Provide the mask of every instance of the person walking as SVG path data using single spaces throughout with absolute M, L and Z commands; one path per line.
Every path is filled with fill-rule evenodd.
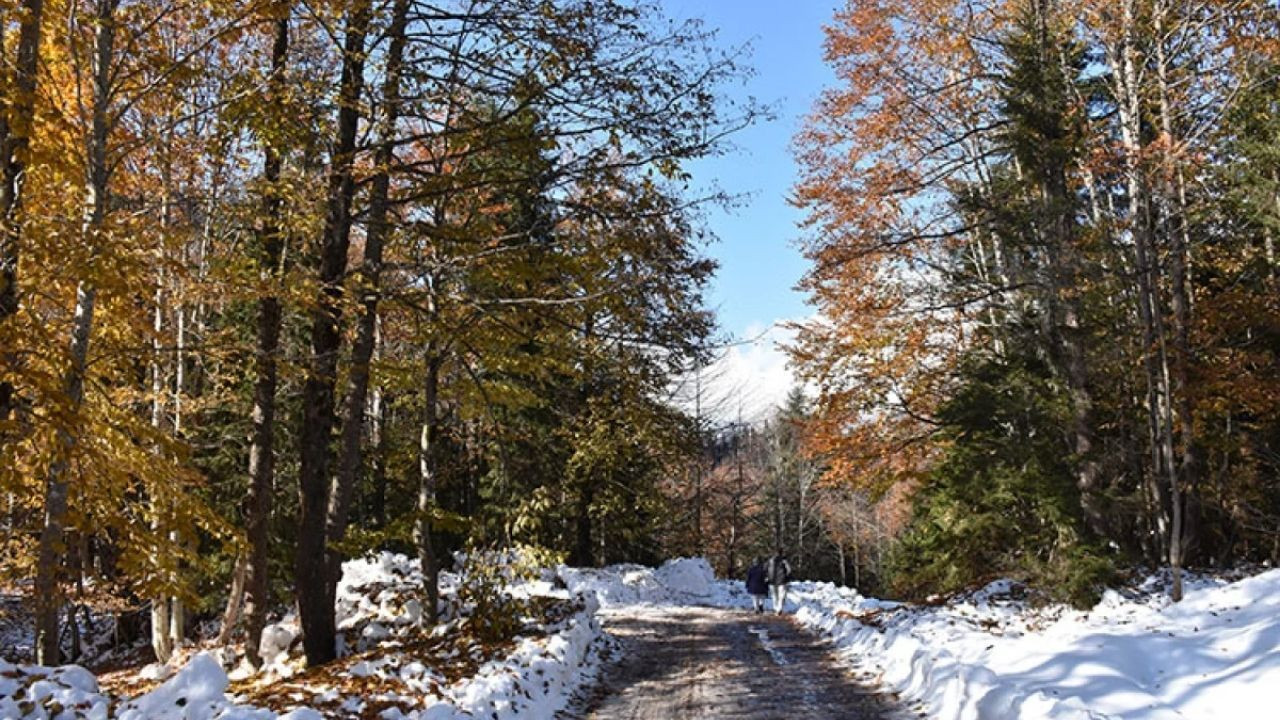
M 768 581 L 763 559 L 757 555 L 747 571 L 745 584 L 748 592 L 752 597 L 755 611 L 758 614 L 763 612 L 766 596 L 768 592 Z
M 787 591 L 787 587 L 791 574 L 791 567 L 780 550 L 769 560 L 766 569 L 766 574 L 772 597 L 775 614 L 781 614 L 784 608 Z

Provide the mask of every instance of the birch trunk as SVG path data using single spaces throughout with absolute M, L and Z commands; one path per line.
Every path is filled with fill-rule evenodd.
M 1195 405 L 1189 379 L 1192 352 L 1190 335 L 1192 294 L 1189 267 L 1190 240 L 1187 227 L 1187 207 L 1184 178 L 1173 148 L 1168 148 L 1170 155 L 1166 160 L 1164 193 L 1166 213 L 1165 227 L 1169 244 L 1170 287 L 1169 291 L 1173 325 L 1173 355 L 1170 410 L 1174 415 L 1169 425 L 1178 429 L 1181 454 L 1177 468 L 1170 467 L 1169 478 L 1173 520 L 1171 529 L 1170 562 L 1173 573 L 1172 599 L 1177 602 L 1182 596 L 1182 568 L 1188 546 L 1193 540 L 1186 521 L 1187 495 L 1196 485 L 1199 463 L 1199 450 L 1194 431 Z M 1170 96 L 1169 60 L 1162 42 L 1156 45 L 1156 61 L 1161 129 L 1170 144 L 1175 142 L 1172 104 Z M 1165 37 L 1166 6 L 1156 16 L 1155 30 L 1158 37 Z
M 414 539 L 417 546 L 420 566 L 427 588 L 427 619 L 433 624 L 438 621 L 439 587 L 438 583 L 439 563 L 436 550 L 433 543 L 431 519 L 435 512 L 438 483 L 439 430 L 438 403 L 439 377 L 442 361 L 438 355 L 432 355 L 428 360 L 424 386 L 424 406 L 419 448 L 419 485 L 417 501 L 418 516 L 414 529 Z

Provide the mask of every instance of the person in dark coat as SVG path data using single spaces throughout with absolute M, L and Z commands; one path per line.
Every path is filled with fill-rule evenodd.
M 762 557 L 756 557 L 746 574 L 746 589 L 751 595 L 756 613 L 762 613 L 764 608 L 766 595 L 768 594 L 768 580 Z

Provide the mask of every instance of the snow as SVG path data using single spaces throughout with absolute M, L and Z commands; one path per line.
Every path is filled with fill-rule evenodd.
M 149 666 L 138 673 L 165 682 L 137 698 L 112 697 L 102 690 L 93 674 L 77 665 L 54 669 L 0 662 L 0 719 L 9 720 L 315 720 L 326 717 L 321 708 L 358 716 L 372 699 L 391 705 L 379 714 L 388 720 L 456 720 L 483 716 L 497 720 L 554 716 L 595 676 L 606 640 L 596 615 L 600 605 L 594 595 L 576 596 L 547 582 L 523 583 L 511 576 L 507 590 L 514 596 L 540 599 L 559 609 L 545 622 L 531 616 L 509 652 L 503 652 L 480 665 L 473 675 L 450 681 L 443 672 L 404 649 L 423 619 L 421 576 L 414 561 L 402 555 L 382 554 L 345 563 L 338 591 L 337 617 L 342 643 L 353 652 L 367 651 L 360 658 L 334 664 L 332 680 L 309 695 L 293 694 L 298 705 L 282 713 L 250 705 L 228 692 L 230 680 L 219 652 L 198 652 L 179 664 Z M 269 659 L 261 675 L 254 676 L 242 665 L 231 674 L 271 684 L 296 675 L 300 669 L 298 620 L 289 614 L 265 631 L 261 647 Z M 433 638 L 458 630 L 471 611 L 457 600 L 458 575 L 442 574 L 442 624 L 431 630 Z M 360 684 L 345 681 L 365 678 L 377 682 L 376 696 L 343 696 L 336 688 Z M 682 572 L 678 581 L 696 590 L 698 582 Z
M 790 592 L 798 621 L 833 640 L 851 665 L 921 706 L 932 717 L 948 720 L 1011 718 L 1067 720 L 1173 720 L 1177 719 L 1222 720 L 1257 716 L 1280 681 L 1280 570 L 1232 583 L 1208 578 L 1192 580 L 1182 603 L 1170 604 L 1158 579 L 1129 592 L 1110 591 L 1087 613 L 1060 606 L 1033 608 L 1018 598 L 1017 585 L 1004 580 L 938 607 L 927 608 L 880 602 L 825 583 L 794 583 Z
M 766 628 L 752 625 L 754 626 L 749 626 L 749 631 L 756 635 L 761 645 L 767 652 L 775 664 L 781 666 L 789 664 L 789 662 L 785 656 L 773 643 Z
M 1034 607 L 1027 602 L 1025 588 L 1005 579 L 931 607 L 882 601 L 828 583 L 792 582 L 786 606 L 799 623 L 832 640 L 840 656 L 864 682 L 898 694 L 909 706 L 939 720 L 1112 720 L 1230 720 L 1257 716 L 1280 681 L 1280 569 L 1238 580 L 1193 576 L 1187 580 L 1185 600 L 1175 605 L 1167 601 L 1167 576 L 1156 575 L 1135 586 L 1107 591 L 1095 607 L 1084 612 L 1057 605 Z M 605 639 L 597 614 L 635 606 L 706 605 L 746 609 L 751 602 L 740 582 L 717 580 L 704 558 L 678 558 L 657 568 L 623 565 L 600 569 L 555 568 L 536 581 L 508 577 L 511 596 L 562 602 L 563 611 L 536 621 L 505 650 L 478 663 L 467 677 L 449 679 L 432 661 L 404 649 L 424 613 L 416 564 L 403 556 L 384 554 L 346 563 L 339 593 L 339 620 L 344 642 L 352 651 L 368 651 L 337 666 L 335 681 L 294 697 L 298 705 L 282 714 L 249 705 L 228 692 L 229 680 L 220 654 L 194 653 L 179 667 L 155 666 L 146 672 L 164 683 L 138 698 L 113 698 L 101 690 L 94 675 L 77 665 L 53 669 L 0 662 L 0 718 L 28 720 L 318 720 L 321 708 L 357 715 L 375 701 L 393 705 L 380 713 L 386 720 L 454 720 L 467 717 L 514 718 L 553 717 L 596 676 Z M 288 678 L 300 668 L 296 618 L 285 617 L 264 635 L 263 648 L 274 658 L 261 678 Z M 467 623 L 469 610 L 457 604 L 458 575 L 445 574 L 441 605 L 444 621 L 431 635 L 440 638 Z M 768 629 L 743 618 L 766 650 L 772 647 Z M 343 696 L 337 688 L 362 685 L 379 688 L 375 694 Z
M 214 657 L 205 652 L 193 657 L 187 665 L 153 691 L 128 704 L 117 716 L 121 720 L 210 720 L 226 701 L 225 693 L 229 684 L 227 676 L 220 664 Z
M 673 594 L 693 598 L 706 598 L 711 595 L 714 574 L 707 560 L 703 558 L 683 558 L 665 562 L 655 573 L 657 580 Z
M 90 672 L 79 666 L 69 665 L 54 669 L 28 666 L 15 666 L 0 660 L 0 718 L 21 718 L 25 720 L 69 720 L 73 718 L 86 718 L 90 720 L 105 720 L 108 712 L 108 701 L 99 694 L 97 680 Z
M 568 699 L 583 685 L 583 680 L 594 676 L 594 660 L 590 655 L 591 647 L 602 634 L 595 613 L 598 607 L 594 599 L 589 599 L 584 611 L 566 620 L 563 629 L 544 643 L 533 640 L 524 640 L 513 654 L 504 661 L 487 665 L 451 699 L 460 718 L 489 716 L 502 720 L 535 717 L 551 717 L 566 705 Z M 440 712 L 439 718 L 453 717 Z
M 1167 598 L 1168 575 L 1154 575 L 1132 588 L 1107 591 L 1095 607 L 1084 613 L 1059 604 L 1033 608 L 1025 599 L 1025 587 L 1003 579 L 937 606 L 919 606 L 865 597 L 854 590 L 826 583 L 792 582 L 786 607 L 798 622 L 833 641 L 842 659 L 868 683 L 899 694 L 907 704 L 938 720 L 1232 720 L 1258 716 L 1280 684 L 1280 569 L 1233 582 L 1213 577 L 1188 577 L 1184 601 L 1173 605 Z M 626 564 L 597 570 L 560 568 L 558 572 L 572 590 L 594 594 L 604 607 L 617 611 L 626 606 L 698 604 L 747 609 L 752 603 L 741 582 L 716 580 L 702 559 L 677 559 L 655 570 Z M 771 645 L 767 629 L 749 624 L 767 651 Z
M 562 566 L 556 571 L 572 592 L 594 595 L 604 608 L 632 605 L 705 604 L 718 604 L 725 589 L 721 583 L 717 583 L 711 567 L 706 558 L 677 558 L 667 561 L 656 569 L 638 565 L 617 565 L 599 569 L 585 569 Z

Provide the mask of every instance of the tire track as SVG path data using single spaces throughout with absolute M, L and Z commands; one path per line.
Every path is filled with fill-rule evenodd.
M 605 629 L 619 641 L 620 653 L 591 694 L 579 700 L 577 707 L 561 715 L 562 720 L 656 720 L 710 718 L 741 720 L 768 720 L 800 716 L 817 719 L 902 720 L 915 716 L 901 709 L 894 698 L 858 682 L 835 661 L 828 646 L 784 617 L 705 607 L 643 607 L 605 614 Z

